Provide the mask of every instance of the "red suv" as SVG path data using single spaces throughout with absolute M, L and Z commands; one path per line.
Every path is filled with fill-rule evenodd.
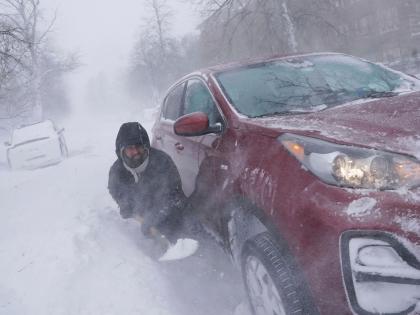
M 293 56 L 218 66 L 185 76 L 169 90 L 153 129 L 153 146 L 168 153 L 177 165 L 185 192 L 195 204 L 197 213 L 206 230 L 215 238 L 240 266 L 253 312 L 258 315 L 303 314 L 420 314 L 420 91 L 419 80 L 376 64 L 343 54 L 325 53 Z

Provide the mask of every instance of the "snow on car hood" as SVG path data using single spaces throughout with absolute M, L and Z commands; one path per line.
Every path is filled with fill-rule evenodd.
M 420 92 L 417 92 L 388 98 L 361 100 L 314 113 L 306 114 L 247 119 L 249 123 L 280 131 L 304 133 L 308 132 L 315 133 L 315 137 L 334 139 L 342 142 L 408 154 L 420 158 Z

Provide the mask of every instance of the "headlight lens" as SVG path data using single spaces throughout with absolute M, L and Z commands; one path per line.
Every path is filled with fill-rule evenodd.
M 309 170 L 315 175 L 325 182 L 329 184 L 346 187 L 355 188 L 378 189 L 382 190 L 389 189 L 397 189 L 403 187 L 409 188 L 420 185 L 420 163 L 415 159 L 407 156 L 370 149 L 334 144 L 329 142 L 307 137 L 288 134 L 284 134 L 279 139 L 288 151 L 293 155 Z

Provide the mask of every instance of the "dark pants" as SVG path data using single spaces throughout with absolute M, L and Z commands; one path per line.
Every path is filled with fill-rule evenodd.
M 193 209 L 189 205 L 178 211 L 174 211 L 156 226 L 159 232 L 164 235 L 170 242 L 174 243 L 177 239 L 182 238 L 187 238 L 198 239 L 205 238 L 206 233 L 204 231 L 203 227 L 194 213 Z

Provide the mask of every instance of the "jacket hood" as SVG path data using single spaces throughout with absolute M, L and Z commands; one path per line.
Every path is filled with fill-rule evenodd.
M 150 141 L 147 132 L 141 124 L 137 122 L 128 122 L 123 124 L 122 124 L 117 135 L 115 146 L 116 153 L 119 159 L 122 159 L 121 154 L 121 149 L 129 145 L 139 144 L 144 146 L 150 149 Z

